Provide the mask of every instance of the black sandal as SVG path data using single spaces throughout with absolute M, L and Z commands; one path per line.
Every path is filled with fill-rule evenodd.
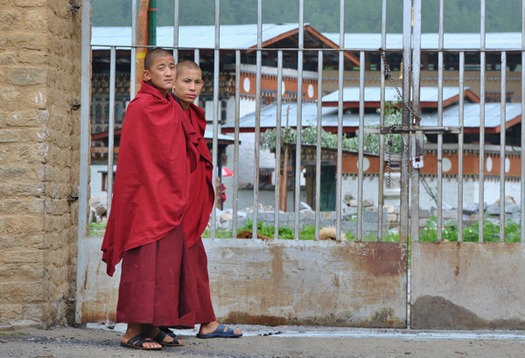
M 158 343 L 144 335 L 145 334 L 141 333 L 129 339 L 128 341 L 124 342 L 121 341 L 121 346 L 128 348 L 142 350 L 156 350 L 154 351 L 162 350 L 162 347 L 146 347 L 145 348 L 144 343 Z
M 182 343 L 174 332 L 165 327 L 161 327 L 159 333 L 152 339 L 156 342 L 162 345 L 163 346 L 176 347 L 180 347 L 184 346 L 184 343 Z M 167 336 L 171 337 L 174 341 L 166 342 L 164 340 Z

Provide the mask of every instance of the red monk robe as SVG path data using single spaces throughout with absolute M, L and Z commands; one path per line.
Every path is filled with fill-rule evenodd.
M 186 138 L 181 122 L 185 115 L 181 108 L 171 96 L 163 97 L 159 90 L 144 82 L 137 95 L 127 108 L 122 130 L 119 155 L 110 215 L 102 246 L 103 260 L 107 265 L 107 272 L 111 277 L 124 252 L 161 239 L 181 224 L 182 217 L 187 204 L 190 178 L 190 161 L 186 151 Z
M 192 316 L 197 308 L 197 282 L 182 226 L 183 214 L 187 206 L 191 170 L 195 170 L 197 156 L 196 147 L 198 140 L 197 135 L 181 108 L 171 96 L 163 97 L 160 91 L 144 82 L 137 96 L 128 106 L 123 126 L 112 207 L 102 247 L 104 260 L 107 264 L 107 273 L 112 276 L 117 263 L 122 259 L 122 270 L 117 307 L 117 322 L 150 324 L 156 326 L 181 326 L 186 324 L 180 318 Z M 189 322 L 187 327 L 194 327 Z
M 200 154 L 195 171 L 190 174 L 190 199 L 184 214 L 183 225 L 189 251 L 190 260 L 196 280 L 197 287 L 196 310 L 182 318 L 181 326 L 191 326 L 195 324 L 212 322 L 216 320 L 212 304 L 209 283 L 207 255 L 201 237 L 207 226 L 215 201 L 215 197 L 212 173 L 213 168 L 211 155 L 204 137 L 206 122 L 203 109 L 191 103 L 186 113 L 194 129 L 197 133 L 198 143 L 196 147 Z
M 203 109 L 191 103 L 186 113 L 194 129 L 199 134 L 197 135 L 198 141 L 197 150 L 200 154 L 200 158 L 197 162 L 196 170 L 191 173 L 190 192 L 190 199 L 184 215 L 184 232 L 186 236 L 188 247 L 192 247 L 197 241 L 201 240 L 201 236 L 208 224 L 210 215 L 214 205 L 215 197 L 212 173 L 213 168 L 211 155 L 204 137 L 206 122 Z

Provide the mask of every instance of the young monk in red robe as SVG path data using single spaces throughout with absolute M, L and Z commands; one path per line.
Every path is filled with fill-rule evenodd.
M 205 230 L 209 220 L 210 214 L 215 202 L 215 197 L 212 173 L 213 168 L 211 155 L 204 137 L 206 122 L 203 110 L 192 103 L 200 94 L 203 87 L 202 72 L 200 68 L 195 62 L 186 60 L 177 63 L 177 73 L 174 88 L 175 99 L 179 102 L 190 121 L 193 129 L 197 132 L 197 140 L 196 147 L 200 155 L 197 161 L 196 170 L 190 174 L 190 200 L 184 214 L 184 221 L 183 225 L 189 251 L 190 260 L 197 282 L 197 309 L 185 317 L 185 326 L 201 324 L 197 338 L 236 338 L 242 336 L 242 332 L 217 322 L 211 300 L 209 282 L 207 257 L 201 236 Z M 169 334 L 174 334 L 170 330 L 164 330 Z
M 186 116 L 179 105 L 169 93 L 174 85 L 176 67 L 172 54 L 162 49 L 156 48 L 148 52 L 144 61 L 144 81 L 137 95 L 128 106 L 123 124 L 114 190 L 110 215 L 102 246 L 103 260 L 107 265 L 107 274 L 112 276 L 118 263 L 122 260 L 122 267 L 117 308 L 117 321 L 127 323 L 127 329 L 121 341 L 123 347 L 150 350 L 160 350 L 164 346 L 184 345 L 181 341 L 162 332 L 160 326 L 178 326 L 184 323 L 182 317 L 196 310 L 197 292 L 191 259 L 182 226 L 183 215 L 188 203 L 191 164 L 195 165 L 196 155 L 187 144 L 186 138 L 194 136 Z

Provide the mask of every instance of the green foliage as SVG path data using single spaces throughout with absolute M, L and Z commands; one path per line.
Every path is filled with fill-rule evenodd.
M 380 134 L 375 134 L 365 133 L 363 136 L 364 148 L 364 152 L 378 155 L 380 146 Z M 385 108 L 384 126 L 401 125 L 401 110 L 393 104 Z M 400 153 L 402 149 L 402 136 L 399 134 L 386 134 L 384 137 L 385 150 L 390 150 L 390 153 Z M 355 137 L 348 139 L 350 150 L 358 152 L 359 147 L 359 141 L 358 132 Z M 378 126 L 369 126 L 369 128 L 378 128 Z
M 382 24 L 381 13 L 382 0 L 353 0 L 345 2 L 344 30 L 348 33 L 380 33 Z M 446 0 L 444 4 L 444 32 L 455 33 L 480 32 L 480 0 Z M 521 32 L 521 10 L 521 0 L 493 0 L 486 3 L 486 26 L 488 32 Z M 304 21 L 322 32 L 340 32 L 340 0 L 310 0 L 304 2 Z M 93 15 L 92 20 L 94 26 L 131 26 L 131 0 L 92 0 Z M 220 23 L 224 25 L 237 24 L 257 24 L 257 0 L 220 0 Z M 179 15 L 180 25 L 215 25 L 215 0 L 180 0 Z M 262 6 L 263 23 L 299 23 L 298 1 L 264 0 Z M 437 33 L 439 26 L 439 1 L 422 1 L 422 31 Z M 403 25 L 403 5 L 398 1 L 389 1 L 387 5 L 387 32 L 392 33 L 402 33 Z M 174 21 L 174 0 L 157 0 L 157 26 L 172 26 Z
M 437 231 L 437 217 L 431 217 L 426 223 L 424 228 L 419 232 L 419 242 L 438 242 Z M 521 225 L 511 220 L 505 222 L 504 232 L 505 242 L 520 242 L 521 238 Z M 490 221 L 486 221 L 483 226 L 484 242 L 499 242 L 500 240 L 499 235 L 500 225 Z M 473 224 L 463 228 L 462 236 L 463 242 L 477 242 L 479 239 L 479 234 L 480 230 L 478 221 Z M 458 228 L 456 223 L 451 221 L 444 224 L 442 231 L 442 240 L 447 240 L 451 242 L 457 242 L 458 238 Z
M 315 225 L 307 225 L 309 226 L 305 226 L 300 232 L 300 239 L 303 240 L 315 240 L 315 233 L 316 235 L 315 229 Z
M 376 134 L 364 133 L 364 152 L 379 155 L 379 150 L 380 134 Z M 389 146 L 390 153 L 400 153 L 402 148 L 402 138 L 400 134 L 385 134 L 384 139 L 385 147 Z M 399 108 L 394 105 L 387 107 L 385 111 L 385 126 L 396 125 L 401 124 L 401 112 Z M 313 126 L 303 128 L 301 132 L 301 143 L 305 145 L 317 145 L 318 128 Z M 261 147 L 274 152 L 276 145 L 276 129 L 270 129 L 261 134 Z M 338 135 L 326 131 L 321 128 L 321 148 L 337 149 L 338 141 Z M 359 146 L 359 137 L 347 138 L 343 137 L 342 142 L 342 149 L 346 151 L 358 152 Z M 295 144 L 297 139 L 297 131 L 294 129 L 281 129 L 281 139 L 284 143 L 291 144 Z M 369 128 L 376 128 L 379 126 L 369 126 Z
M 276 136 L 277 132 L 276 129 L 270 129 L 261 134 L 261 148 L 271 150 L 269 151 L 274 151 L 276 146 Z M 317 127 L 312 126 L 304 128 L 301 132 L 301 143 L 304 145 L 317 145 Z M 337 149 L 338 138 L 337 134 L 334 134 L 321 129 L 321 147 L 326 148 Z M 294 129 L 281 129 L 281 138 L 284 144 L 295 144 L 297 140 L 297 131 Z M 343 138 L 342 145 L 343 150 L 351 150 L 350 138 Z
M 266 224 L 261 221 L 257 221 L 257 233 L 264 236 L 272 238 L 274 237 L 274 226 Z M 303 228 L 299 233 L 299 240 L 311 240 L 315 239 L 315 226 L 311 225 Z M 294 229 L 289 227 L 281 226 L 278 229 L 278 239 L 293 240 L 294 238 Z M 245 222 L 244 226 L 238 229 L 238 232 L 247 231 L 253 231 L 253 221 L 248 218 Z
M 399 242 L 400 240 L 400 236 L 398 232 L 391 230 L 389 230 L 383 235 L 382 240 L 384 242 Z
M 92 237 L 99 237 L 104 236 L 106 225 L 105 223 L 100 223 L 90 222 L 89 225 L 89 236 Z
M 230 230 L 221 230 L 219 229 L 215 231 L 215 238 L 225 239 L 230 238 L 232 238 L 232 231 Z M 202 238 L 210 238 L 211 236 L 211 230 L 208 228 L 207 228 L 202 235 Z

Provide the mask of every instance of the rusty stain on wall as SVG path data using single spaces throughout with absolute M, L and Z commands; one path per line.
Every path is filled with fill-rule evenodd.
M 370 243 L 362 242 L 347 244 L 341 246 L 337 253 L 343 259 L 348 260 L 355 263 L 356 267 L 369 273 L 375 276 L 380 276 L 384 275 L 395 276 L 406 274 L 406 263 L 407 251 L 405 246 L 399 243 L 377 242 Z

